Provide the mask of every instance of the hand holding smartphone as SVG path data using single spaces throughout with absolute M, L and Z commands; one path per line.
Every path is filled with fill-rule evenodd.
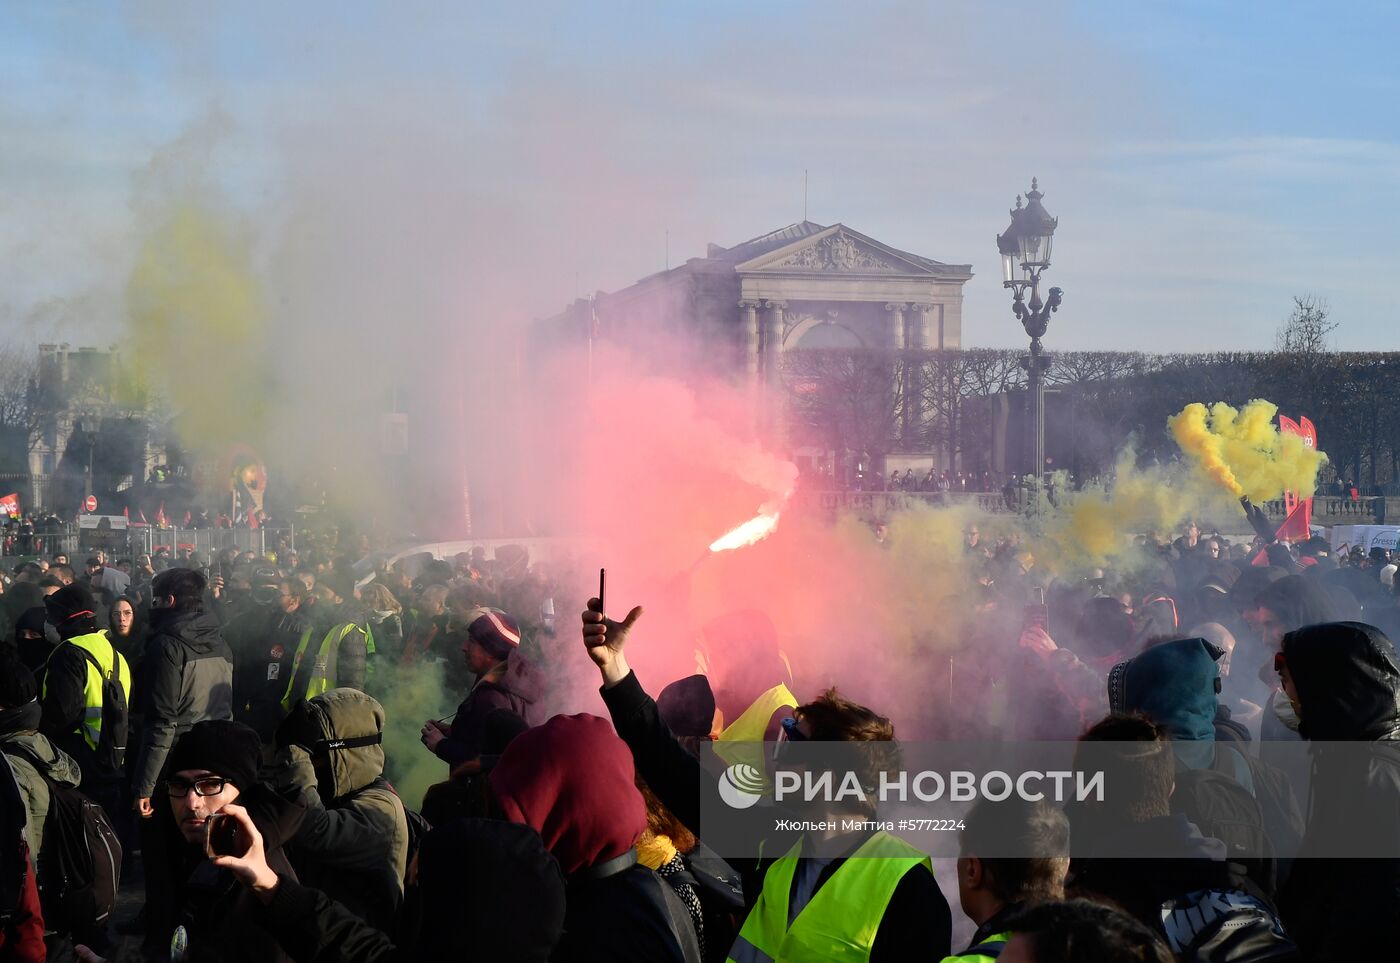
M 240 858 L 247 854 L 251 845 L 251 841 L 239 823 L 231 815 L 224 813 L 216 813 L 208 818 L 205 823 L 206 835 L 205 851 L 208 857 L 229 856 Z

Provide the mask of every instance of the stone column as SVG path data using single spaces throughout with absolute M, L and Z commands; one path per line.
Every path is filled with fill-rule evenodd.
M 776 386 L 780 379 L 779 363 L 784 316 L 786 302 L 779 300 L 769 300 L 767 304 L 769 309 L 765 323 L 763 351 L 766 380 L 770 386 Z
M 782 434 L 783 399 L 781 385 L 780 364 L 781 346 L 785 301 L 770 299 L 766 301 L 767 310 L 762 324 L 762 361 L 763 373 L 759 383 L 760 411 L 760 425 L 768 438 L 776 442 Z
M 750 300 L 742 300 L 737 304 L 743 311 L 743 333 L 746 367 L 750 382 L 756 383 L 758 378 L 760 353 L 759 328 L 757 310 L 760 303 Z
M 890 347 L 897 350 L 905 349 L 909 346 L 905 338 L 904 321 L 905 304 L 892 302 L 885 305 L 886 310 L 891 312 L 890 335 Z
M 912 346 L 916 349 L 923 350 L 930 347 L 930 335 L 933 323 L 933 315 L 937 310 L 937 306 L 932 304 L 916 304 L 914 308 L 917 314 L 912 326 Z M 933 347 L 940 347 L 936 343 Z
M 907 371 L 906 398 L 917 399 L 907 417 L 906 434 L 911 437 L 914 433 L 922 433 L 927 427 L 931 413 L 924 400 L 925 381 L 923 367 Z M 919 303 L 912 306 L 916 313 L 909 326 L 911 346 L 920 352 L 939 345 L 929 343 L 933 314 L 938 310 L 935 304 Z

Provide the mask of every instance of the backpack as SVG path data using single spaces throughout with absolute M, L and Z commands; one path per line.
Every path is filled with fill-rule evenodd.
M 1215 739 L 1218 743 L 1234 743 L 1247 744 L 1253 741 L 1248 727 L 1241 723 L 1232 719 L 1230 709 L 1223 705 L 1218 705 L 1216 717 L 1214 721 Z
M 44 764 L 26 748 L 10 745 L 3 750 L 28 761 L 50 790 L 49 829 L 45 841 L 44 871 L 36 878 L 46 927 L 59 931 L 79 934 L 103 929 L 116 903 L 122 857 L 122 849 L 112 825 L 99 805 L 73 787 L 53 781 L 45 772 Z
M 97 671 L 102 681 L 102 727 L 95 753 L 97 764 L 106 772 L 120 772 L 123 766 L 129 730 L 129 712 L 125 690 L 120 679 L 120 657 L 113 646 L 113 668 L 110 674 L 104 672 L 101 665 L 93 655 L 85 649 L 75 646 Z
M 1253 784 L 1249 769 L 1240 756 L 1241 773 L 1239 778 L 1214 769 L 1178 768 L 1176 786 L 1171 798 L 1172 811 L 1186 816 L 1205 836 L 1217 838 L 1227 846 L 1227 861 L 1241 865 L 1244 874 L 1258 889 L 1258 896 L 1271 897 L 1275 890 L 1276 872 L 1273 846 L 1265 830 L 1261 808 L 1253 793 Z
M 1162 927 L 1170 947 L 1180 963 L 1295 963 L 1301 959 L 1298 949 L 1285 932 L 1271 906 L 1264 900 L 1237 889 L 1214 889 L 1197 891 L 1163 902 L 1161 910 Z
M 420 812 L 404 806 L 408 832 L 407 855 L 405 866 L 411 865 L 418 853 L 424 839 L 433 827 Z
M 1305 831 L 1305 822 L 1287 775 L 1281 770 L 1261 760 L 1229 747 L 1226 751 L 1217 753 L 1217 768 L 1224 764 L 1226 756 L 1233 757 L 1234 766 L 1247 769 L 1251 783 L 1248 787 L 1260 806 L 1263 825 L 1279 863 L 1281 877 L 1298 850 Z

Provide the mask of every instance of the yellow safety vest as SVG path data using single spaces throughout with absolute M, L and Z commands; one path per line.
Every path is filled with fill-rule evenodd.
M 1012 934 L 1008 931 L 991 935 L 981 942 L 970 948 L 966 954 L 945 957 L 942 963 L 994 963 L 999 957 L 1009 939 Z
M 85 708 L 80 730 L 88 746 L 95 750 L 99 743 L 102 727 L 102 715 L 103 709 L 102 690 L 104 678 L 112 674 L 115 666 L 116 678 L 129 697 L 131 690 L 131 675 L 126 661 L 102 632 L 96 632 L 70 638 L 66 642 L 89 653 L 101 667 L 100 675 L 98 668 L 84 658 L 86 673 L 84 693 Z M 47 697 L 47 675 L 46 671 L 43 696 Z M 53 651 L 61 651 L 62 644 Z
M 788 928 L 787 924 L 790 893 L 801 842 L 768 869 L 759 899 L 746 919 L 727 959 L 732 963 L 867 963 L 882 917 L 902 877 L 920 864 L 932 871 L 930 857 L 894 836 L 880 831 L 859 847 L 815 893 Z
M 293 694 L 300 665 L 307 656 L 308 646 L 313 630 L 307 629 L 300 638 L 289 677 L 287 688 L 281 701 L 283 708 L 289 711 L 298 702 L 311 699 L 333 688 L 341 642 L 353 631 L 362 632 L 366 638 L 367 657 L 375 652 L 372 633 L 368 626 L 347 622 L 332 627 L 324 636 L 312 657 L 315 661 L 303 693 Z

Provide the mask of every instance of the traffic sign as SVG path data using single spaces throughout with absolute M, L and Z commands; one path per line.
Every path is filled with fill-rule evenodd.
M 87 512 L 95 512 L 98 506 L 98 502 L 96 497 L 92 495 L 88 495 L 84 503 L 84 507 Z

